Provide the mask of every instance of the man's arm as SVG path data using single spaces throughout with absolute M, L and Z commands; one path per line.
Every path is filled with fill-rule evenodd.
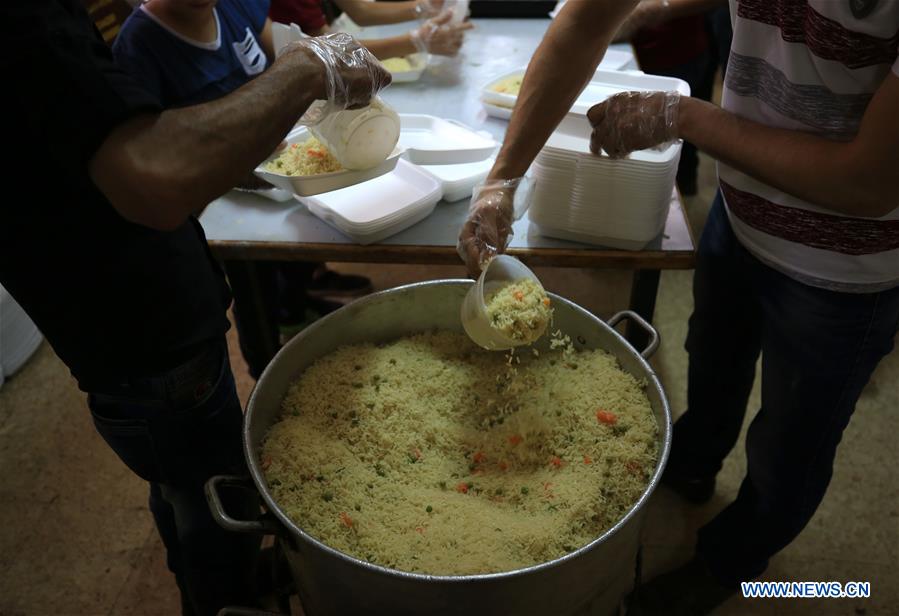
M 382 60 L 396 57 L 400 57 L 417 53 L 418 49 L 413 42 L 410 34 L 405 34 L 387 38 L 366 40 L 359 41 L 378 58 Z
M 118 126 L 110 133 L 89 162 L 90 177 L 118 212 L 128 220 L 158 229 L 175 229 L 190 215 L 240 182 L 262 160 L 272 152 L 311 103 L 317 99 L 329 100 L 340 108 L 355 108 L 368 103 L 373 95 L 390 83 L 390 76 L 373 57 L 348 35 L 339 34 L 293 43 L 267 71 L 229 95 L 207 104 L 139 116 Z M 326 73 L 340 81 L 340 89 L 329 88 Z M 353 63 L 345 62 L 352 55 Z
M 657 25 L 675 19 L 699 14 L 727 5 L 727 0 L 641 0 L 629 17 L 622 25 L 615 36 L 615 41 L 628 40 L 639 30 L 644 27 Z
M 413 0 L 398 2 L 371 2 L 367 0 L 334 0 L 335 4 L 343 11 L 357 24 L 364 27 L 368 26 L 399 23 L 418 19 L 421 11 L 418 0 Z
M 636 4 L 638 0 L 591 0 L 568 2 L 552 23 L 529 65 L 503 145 L 490 175 L 490 179 L 508 179 L 522 176 L 557 125 L 569 110 L 601 60 L 615 32 Z
M 750 176 L 806 201 L 849 215 L 880 218 L 899 206 L 899 76 L 890 73 L 869 104 L 856 137 L 850 142 L 838 142 L 796 131 L 773 128 L 741 118 L 707 102 L 690 98 L 682 99 L 679 111 L 679 136 L 693 143 L 713 157 Z

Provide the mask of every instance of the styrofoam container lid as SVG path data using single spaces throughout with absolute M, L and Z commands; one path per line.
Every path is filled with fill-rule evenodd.
M 485 180 L 495 161 L 494 157 L 481 162 L 452 165 L 421 165 L 422 169 L 433 175 L 441 181 L 443 192 L 443 199 L 448 202 L 454 202 L 471 197 L 475 185 Z
M 381 176 L 364 184 L 335 191 L 316 197 L 298 199 L 304 204 L 328 210 L 348 226 L 360 231 L 381 229 L 387 224 L 411 215 L 431 201 L 437 202 L 442 194 L 441 182 L 425 171 L 406 161 L 400 160 L 392 172 Z
M 480 133 L 462 123 L 423 114 L 400 114 L 401 122 L 399 144 L 406 151 L 405 158 L 414 163 L 424 165 L 462 164 L 483 161 L 492 155 L 498 144 L 492 137 Z
M 386 160 L 371 169 L 356 171 L 347 170 L 308 176 L 293 176 L 272 172 L 265 169 L 265 164 L 278 157 L 278 152 L 274 154 L 260 164 L 254 171 L 256 175 L 277 187 L 302 197 L 312 196 L 341 189 L 361 183 L 383 175 L 393 170 L 403 153 L 402 147 L 397 146 Z M 306 126 L 297 127 L 289 133 L 286 139 L 288 146 L 306 141 L 312 134 Z

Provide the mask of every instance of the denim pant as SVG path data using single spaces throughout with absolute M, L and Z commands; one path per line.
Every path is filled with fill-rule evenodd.
M 228 359 L 225 343 L 224 339 L 210 342 L 193 358 L 177 368 L 159 376 L 135 379 L 90 393 L 88 400 L 96 428 L 104 439 L 130 469 L 150 484 L 149 505 L 167 552 L 167 561 L 181 592 L 183 613 L 200 616 L 214 615 L 224 604 L 251 605 L 254 600 L 255 563 L 259 548 L 259 538 L 225 531 L 212 518 L 204 494 L 204 481 L 216 474 L 248 474 L 241 443 L 242 413 Z M 259 497 L 243 493 L 225 494 L 228 509 L 236 515 L 258 517 Z
M 689 353 L 688 410 L 675 424 L 669 470 L 690 477 L 713 477 L 721 468 L 722 462 L 735 445 L 742 426 L 759 354 L 762 358 L 762 406 L 750 425 L 746 442 L 747 471 L 736 500 L 699 531 L 697 550 L 723 583 L 732 584 L 758 577 L 766 568 L 769 558 L 790 543 L 808 523 L 824 495 L 831 478 L 836 450 L 859 397 L 879 361 L 892 350 L 899 323 L 899 288 L 879 293 L 859 294 L 840 293 L 807 286 L 770 268 L 749 254 L 735 238 L 719 193 L 702 236 L 694 282 L 695 309 L 690 321 L 686 347 Z

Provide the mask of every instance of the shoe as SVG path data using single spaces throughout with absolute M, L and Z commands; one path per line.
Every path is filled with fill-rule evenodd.
M 320 299 L 309 298 L 308 304 L 305 310 L 304 317 L 300 320 L 289 323 L 285 323 L 279 324 L 279 344 L 283 346 L 304 329 L 326 315 L 342 307 L 343 304 Z
M 306 289 L 307 296 L 319 298 L 330 297 L 357 297 L 371 293 L 374 289 L 371 282 L 367 277 L 349 274 L 341 274 L 323 267 L 316 270 L 311 281 L 307 282 Z
M 662 484 L 673 490 L 684 499 L 693 504 L 699 505 L 708 502 L 714 494 L 716 482 L 715 477 L 694 477 L 679 473 L 669 464 L 663 473 L 661 480 Z
M 628 616 L 702 616 L 710 614 L 713 610 L 736 594 L 738 588 L 722 585 L 701 558 L 695 557 L 689 563 L 677 569 L 659 576 L 638 588 L 628 599 L 629 607 L 627 611 Z

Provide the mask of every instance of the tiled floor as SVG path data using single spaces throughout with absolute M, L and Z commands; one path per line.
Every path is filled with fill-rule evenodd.
M 126 470 L 95 433 L 83 397 L 52 350 L 45 343 L 26 367 L 0 390 L 0 580 L 0 615 L 127 614 L 158 615 L 179 613 L 174 582 L 165 567 L 163 550 L 146 507 L 146 487 Z M 721 615 L 899 615 L 899 475 L 896 471 L 899 428 L 899 352 L 885 359 L 861 400 L 842 442 L 831 488 L 815 518 L 798 539 L 773 560 L 765 580 L 870 580 L 873 596 L 868 600 L 732 600 L 717 611 Z M 651 502 L 645 535 L 647 573 L 651 575 L 688 559 L 696 530 L 734 496 L 745 466 L 741 444 L 726 461 L 716 497 L 706 507 L 688 507 L 663 488 Z M 676 412 L 685 407 L 686 321 L 692 306 L 690 272 L 668 272 L 662 278 L 656 321 L 664 342 L 653 360 Z M 606 317 L 627 304 L 629 278 L 625 273 L 575 270 L 540 270 L 539 274 L 549 288 Z M 412 280 L 463 276 L 462 268 L 425 268 L 394 266 L 344 267 L 366 273 L 382 288 Z M 694 224 L 699 227 L 712 193 L 711 166 L 703 163 L 703 193 L 689 204 Z M 230 342 L 241 394 L 246 400 L 252 385 L 238 356 L 232 331 Z M 757 387 L 749 411 L 758 407 Z

